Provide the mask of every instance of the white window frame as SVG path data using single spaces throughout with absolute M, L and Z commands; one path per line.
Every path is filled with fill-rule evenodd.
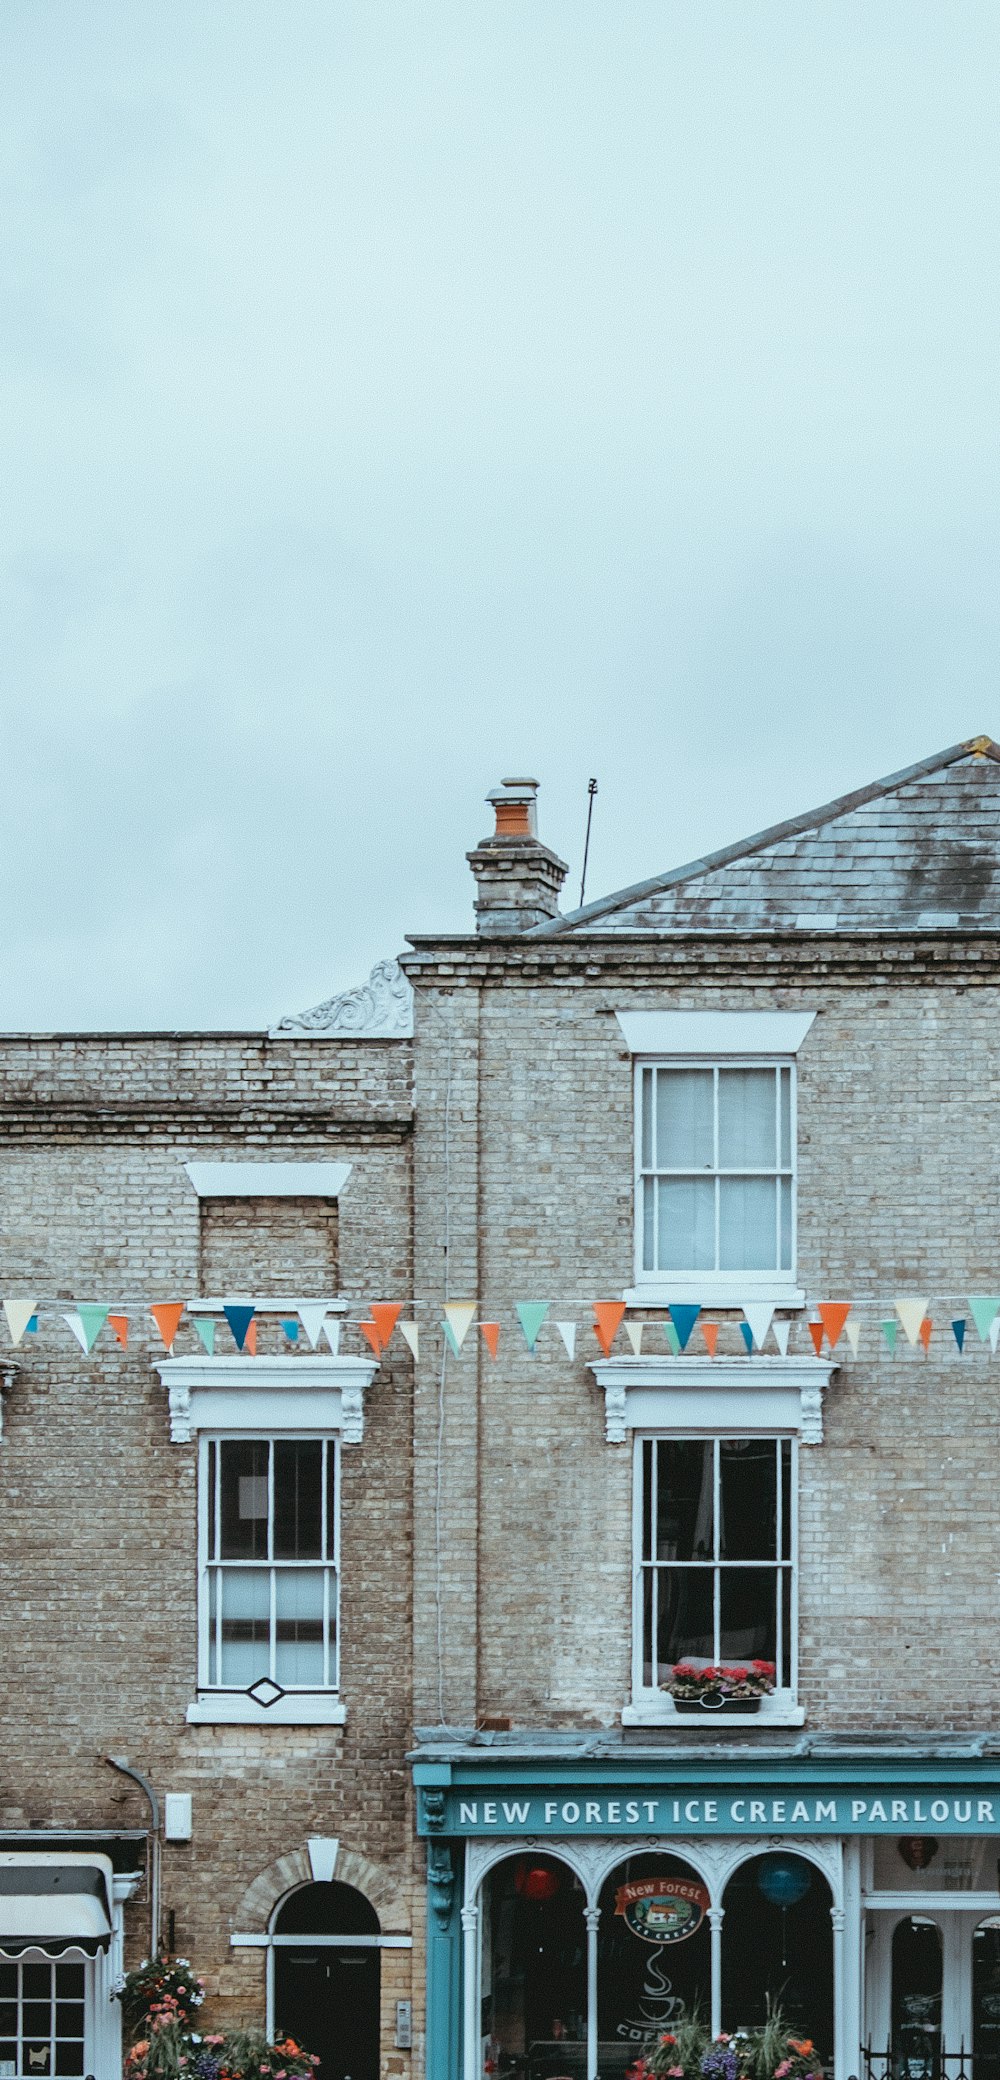
M 334 1431 L 299 1430 L 255 1431 L 240 1429 L 200 1431 L 198 1440 L 197 1565 L 198 1701 L 188 1708 L 187 1720 L 196 1723 L 343 1724 L 346 1714 L 340 1695 L 341 1519 L 342 1476 L 340 1438 Z M 273 1521 L 274 1444 L 279 1442 L 320 1441 L 335 1454 L 333 1558 L 308 1561 L 217 1562 L 208 1551 L 210 1446 L 235 1441 L 268 1443 L 269 1520 Z M 319 1687 L 283 1686 L 284 1694 L 271 1705 L 262 1705 L 244 1690 L 210 1683 L 210 1577 L 214 1569 L 250 1565 L 270 1572 L 271 1680 L 278 1681 L 273 1672 L 275 1649 L 275 1571 L 284 1567 L 310 1567 L 323 1571 L 326 1586 L 324 1596 L 325 1654 L 331 1681 Z M 216 1451 L 216 1524 L 220 1523 L 218 1487 L 221 1474 L 221 1455 Z
M 770 1300 L 785 1307 L 802 1307 L 806 1296 L 796 1283 L 797 1251 L 797 1084 L 795 1054 L 746 1052 L 732 1054 L 681 1052 L 674 1054 L 637 1054 L 633 1066 L 633 1152 L 634 1286 L 623 1295 L 629 1304 L 668 1304 L 671 1300 L 740 1307 L 747 1301 Z M 660 1069 L 710 1069 L 715 1073 L 714 1106 L 717 1121 L 717 1071 L 728 1068 L 787 1070 L 789 1077 L 791 1220 L 791 1265 L 785 1269 L 760 1270 L 716 1269 L 707 1271 L 647 1270 L 643 1263 L 644 1210 L 643 1206 L 644 1172 L 642 1160 L 642 1096 L 644 1072 Z M 723 1173 L 715 1166 L 704 1174 L 715 1180 Z M 779 1177 L 784 1171 L 752 1173 Z
M 632 1695 L 622 1712 L 622 1724 L 637 1726 L 674 1726 L 693 1734 L 735 1726 L 801 1725 L 806 1715 L 798 1704 L 799 1468 L 799 1440 L 794 1431 L 714 1425 L 710 1428 L 677 1428 L 635 1431 L 633 1442 L 632 1531 Z M 643 1627 L 644 1544 L 643 1448 L 646 1443 L 691 1440 L 706 1443 L 741 1438 L 755 1438 L 775 1443 L 788 1438 L 791 1452 L 790 1499 L 790 1559 L 788 1564 L 791 1577 L 789 1661 L 790 1685 L 763 1699 L 758 1712 L 697 1715 L 677 1712 L 672 1699 L 664 1690 L 647 1687 L 644 1680 Z

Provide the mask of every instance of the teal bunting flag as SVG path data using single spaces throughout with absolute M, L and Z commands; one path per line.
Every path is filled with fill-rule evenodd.
M 294 1319 L 282 1319 L 280 1325 L 287 1339 L 293 1343 L 297 1343 L 299 1339 L 300 1323 Z
M 216 1324 L 213 1318 L 192 1318 L 192 1324 L 204 1349 L 209 1356 L 214 1355 L 215 1346 Z
M 678 1329 L 672 1319 L 668 1319 L 665 1324 L 665 1333 L 672 1355 L 679 1355 L 682 1349 L 681 1341 Z
M 444 1320 L 441 1325 L 446 1344 L 456 1358 L 460 1356 L 460 1346 L 450 1323 Z
M 985 1343 L 989 1337 L 991 1326 L 1000 1307 L 1000 1296 L 970 1296 L 969 1302 L 970 1308 L 980 1340 Z
M 670 1319 L 676 1330 L 680 1352 L 685 1351 L 701 1310 L 700 1305 L 686 1304 L 671 1304 L 669 1311 Z
M 959 1352 L 963 1351 L 967 1323 L 964 1318 L 952 1320 L 951 1326 Z
M 880 1325 L 890 1352 L 894 1353 L 897 1345 L 898 1325 L 897 1321 L 889 1319 L 883 1321 Z
M 238 1350 L 243 1351 L 247 1333 L 255 1312 L 252 1305 L 224 1305 L 223 1312 L 228 1323 Z
M 550 1303 L 530 1302 L 516 1303 L 516 1310 L 529 1352 L 533 1354 L 539 1333 L 549 1310 Z
M 107 1320 L 110 1309 L 106 1306 L 78 1303 L 77 1312 L 85 1335 L 87 1353 L 91 1352 L 99 1334 Z

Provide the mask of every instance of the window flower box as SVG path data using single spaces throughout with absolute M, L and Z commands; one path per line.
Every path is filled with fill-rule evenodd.
M 678 1713 L 693 1714 L 704 1712 L 716 1714 L 758 1712 L 763 1697 L 773 1694 L 775 1686 L 775 1664 L 759 1659 L 744 1665 L 679 1663 L 673 1666 L 665 1689 Z

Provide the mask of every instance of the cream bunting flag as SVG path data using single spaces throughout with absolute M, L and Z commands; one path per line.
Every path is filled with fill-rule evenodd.
M 906 1296 L 898 1296 L 894 1303 L 897 1314 L 910 1344 L 915 1346 L 919 1340 L 920 1328 L 927 1310 L 927 1297 L 914 1299 Z
M 857 1316 L 852 1314 L 848 1319 L 845 1326 L 845 1333 L 853 1355 L 857 1357 L 859 1347 L 862 1325 Z
M 457 1350 L 460 1351 L 476 1313 L 476 1302 L 452 1302 L 444 1304 L 443 1311 L 445 1319 L 452 1333 Z
M 637 1357 L 641 1355 L 644 1324 L 642 1321 L 637 1322 L 627 1321 L 624 1324 L 625 1333 L 633 1353 Z
M 576 1322 L 557 1321 L 555 1325 L 560 1335 L 568 1355 L 571 1360 L 575 1358 L 575 1349 L 577 1330 Z
M 743 1314 L 751 1330 L 754 1345 L 758 1350 L 762 1348 L 772 1322 L 774 1309 L 765 1303 L 751 1303 L 743 1305 Z
M 419 1362 L 419 1330 L 418 1323 L 414 1320 L 400 1321 L 398 1325 L 400 1333 L 403 1337 L 415 1360 Z
M 3 1300 L 3 1307 L 13 1347 L 18 1347 L 35 1310 L 36 1303 L 33 1298 L 11 1297 Z
M 791 1327 L 791 1322 L 788 1318 L 775 1319 L 772 1326 L 776 1343 L 780 1353 L 783 1357 L 787 1357 Z
M 327 1314 L 327 1304 L 323 1302 L 303 1302 L 298 1305 L 296 1311 L 304 1329 L 311 1348 L 316 1349 L 323 1329 Z

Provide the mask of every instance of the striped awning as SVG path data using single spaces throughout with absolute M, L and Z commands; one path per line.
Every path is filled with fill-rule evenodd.
M 108 1946 L 111 1934 L 112 1869 L 109 1858 L 96 1854 L 0 1852 L 0 1955 L 11 1959 L 30 1949 L 55 1957 L 71 1949 L 91 1954 Z

